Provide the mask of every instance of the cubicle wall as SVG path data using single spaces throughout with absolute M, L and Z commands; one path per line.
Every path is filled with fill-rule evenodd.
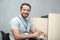
M 31 18 L 30 17 L 31 21 L 35 27 L 41 31 L 44 31 L 42 32 L 47 33 L 48 27 L 48 18 Z
M 31 18 L 31 20 L 35 27 L 41 31 L 43 31 L 43 32 L 48 34 L 48 40 L 60 40 L 60 14 L 58 13 L 49 13 L 48 18 Z
M 48 27 L 48 40 L 60 40 L 60 14 L 58 13 L 49 13 L 49 18 L 48 22 L 49 20 Z

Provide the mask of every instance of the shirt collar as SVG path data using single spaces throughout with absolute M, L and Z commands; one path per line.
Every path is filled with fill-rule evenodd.
M 25 22 L 29 20 L 29 18 L 26 18 L 26 20 L 23 19 L 21 15 L 19 15 L 19 16 L 23 22 Z

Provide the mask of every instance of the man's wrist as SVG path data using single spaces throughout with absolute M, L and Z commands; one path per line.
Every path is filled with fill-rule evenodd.
M 33 38 L 33 34 L 30 34 L 25 37 L 27 38 Z

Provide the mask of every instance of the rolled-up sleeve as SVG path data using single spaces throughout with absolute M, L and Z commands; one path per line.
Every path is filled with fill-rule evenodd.
M 9 24 L 11 29 L 18 29 L 18 21 L 13 19 L 14 20 L 11 20 Z

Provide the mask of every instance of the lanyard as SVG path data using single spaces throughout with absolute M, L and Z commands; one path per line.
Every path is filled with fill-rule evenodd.
M 27 33 L 28 22 L 27 24 L 26 22 L 26 26 L 23 22 L 22 20 L 18 15 L 19 20 L 20 19 L 24 26 L 26 30 Z

